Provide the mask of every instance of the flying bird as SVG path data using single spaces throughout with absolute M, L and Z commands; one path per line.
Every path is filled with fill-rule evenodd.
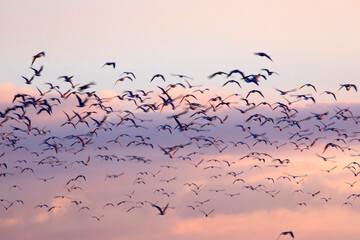
M 165 77 L 161 74 L 157 74 L 155 75 L 151 78 L 150 83 L 156 78 L 161 78 L 165 83 Z
M 97 220 L 97 221 L 101 221 L 99 220 L 105 216 L 103 215 L 99 216 L 100 217 L 96 216 L 91 216 L 91 218 L 93 218 Z
M 290 90 L 286 91 L 283 91 L 279 89 L 275 88 L 276 91 L 280 92 L 280 95 L 285 95 L 291 92 L 293 92 L 297 90 L 295 89 Z
M 32 61 L 31 66 L 34 64 L 35 60 L 41 57 L 45 57 L 45 52 L 43 51 L 33 56 L 33 60 Z
M 269 55 L 263 52 L 255 52 L 254 54 L 258 56 L 265 57 L 272 61 L 273 61 Z
M 351 88 L 355 88 L 354 89 L 357 93 L 357 86 L 354 84 L 340 84 L 340 86 L 339 90 L 343 88 L 344 88 L 348 91 L 350 91 Z
M 74 85 L 72 79 L 74 76 L 61 76 L 57 79 L 59 79 L 63 78 L 65 82 L 66 82 L 70 83 L 73 89 L 78 85 Z
M 33 70 L 35 75 L 33 76 L 39 76 L 37 77 L 41 76 L 41 72 L 43 71 L 43 66 L 42 66 L 38 69 L 36 69 L 32 67 L 29 68 Z
M 291 239 L 294 239 L 294 235 L 292 231 L 287 231 L 280 233 L 280 234 L 277 239 L 278 239 L 282 236 L 289 235 L 293 238 Z
M 208 78 L 211 79 L 218 75 L 224 75 L 228 76 L 228 74 L 224 72 L 220 71 L 219 71 L 217 72 L 216 72 L 210 75 Z
M 90 99 L 88 98 L 87 98 L 84 100 L 82 100 L 76 93 L 75 95 L 78 101 L 78 103 L 77 107 L 81 107 L 79 108 L 85 107 L 86 102 Z
M 298 89 L 302 89 L 304 87 L 312 87 L 316 93 L 317 91 L 314 85 L 313 85 L 309 83 L 308 83 L 303 85 Z
M 215 209 L 211 210 L 211 211 L 207 213 L 201 210 L 199 211 L 201 212 L 206 216 L 204 217 L 208 217 L 211 213 L 213 213 Z
M 114 62 L 107 62 L 101 67 L 108 66 L 113 67 L 113 69 L 115 69 L 116 63 Z
M 270 69 L 263 68 L 260 70 L 265 71 L 266 71 L 269 77 L 270 76 L 273 74 L 280 75 L 276 72 L 268 70 Z
M 337 99 L 336 96 L 333 92 L 329 91 L 325 91 L 320 94 L 321 96 L 324 92 L 325 93 L 329 95 L 332 95 L 336 102 Z
M 254 93 L 258 93 L 260 95 L 264 98 L 264 95 L 258 90 L 253 90 L 249 91 L 246 97 L 246 100 L 248 98 L 250 94 Z
M 222 85 L 223 86 L 224 86 L 228 84 L 229 83 L 236 83 L 241 89 L 241 86 L 238 81 L 234 80 L 229 80 Z
M 159 215 L 165 215 L 167 208 L 168 210 L 169 203 L 163 208 L 162 208 L 155 204 L 151 203 L 149 203 L 153 206 L 151 207 L 155 207 L 159 212 L 158 216 Z
M 34 76 L 33 76 L 29 79 L 23 76 L 21 77 L 27 82 L 25 83 L 29 85 L 32 84 L 33 79 L 34 81 Z

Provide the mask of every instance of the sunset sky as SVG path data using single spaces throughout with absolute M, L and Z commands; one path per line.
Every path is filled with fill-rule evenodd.
M 0 113 L 0 232 L 4 239 L 102 239 L 106 240 L 169 239 L 278 239 L 291 239 L 291 235 L 279 235 L 283 232 L 292 231 L 296 239 L 311 240 L 359 239 L 360 185 L 358 181 L 360 172 L 360 84 L 358 73 L 360 58 L 359 1 L 285 1 L 154 0 L 112 1 L 79 0 L 49 1 L 5 1 L 0 1 Z M 35 76 L 28 85 L 23 77 L 30 79 L 36 72 L 30 68 L 34 56 L 43 51 L 45 55 L 35 59 L 32 68 L 37 69 L 44 66 L 40 76 Z M 219 71 L 227 73 L 236 69 L 241 70 L 246 78 L 237 73 L 230 76 L 208 77 Z M 73 76 L 74 89 L 59 76 Z M 253 53 L 266 52 L 273 61 Z M 245 81 L 257 77 L 259 86 Z M 79 87 L 90 83 L 91 87 L 80 92 Z M 156 207 L 167 208 L 164 217 Z M 63 99 L 58 92 L 66 95 L 67 90 L 73 93 Z M 108 62 L 115 62 L 117 67 L 103 65 Z M 264 69 L 276 72 L 269 76 Z M 136 78 L 123 73 L 134 72 Z M 13 99 L 19 93 L 27 95 Z

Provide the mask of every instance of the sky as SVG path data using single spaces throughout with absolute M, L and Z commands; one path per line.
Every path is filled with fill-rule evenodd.
M 118 240 L 123 239 L 278 239 L 292 239 L 282 233 L 292 231 L 296 239 L 357 239 L 360 231 L 357 225 L 360 219 L 358 193 L 360 99 L 357 67 L 360 60 L 360 31 L 355 24 L 360 22 L 358 1 L 217 1 L 213 0 L 183 1 L 94 1 L 9 1 L 1 0 L 0 5 L 0 29 L 2 33 L 0 44 L 0 133 L 0 232 L 7 239 L 62 239 L 66 238 Z M 35 59 L 32 68 L 39 69 L 43 66 L 41 74 L 26 84 L 24 78 L 31 79 L 35 72 L 30 68 L 34 56 L 44 50 L 45 55 Z M 227 73 L 239 69 L 246 77 L 238 75 L 208 77 L 219 71 Z M 60 76 L 72 76 L 74 88 Z M 244 81 L 259 75 L 257 84 Z M 253 54 L 264 52 L 273 60 Z M 80 91 L 78 87 L 90 84 L 90 88 Z M 103 64 L 115 61 L 115 68 Z M 270 76 L 263 68 L 276 72 Z M 68 92 L 72 94 L 65 98 L 59 95 Z M 123 72 L 134 72 L 134 77 Z

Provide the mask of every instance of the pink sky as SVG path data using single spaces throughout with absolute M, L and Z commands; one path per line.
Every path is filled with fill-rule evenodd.
M 20 98 L 12 103 L 15 93 L 26 93 L 40 100 L 37 88 L 47 91 L 49 82 L 60 87 L 62 93 L 71 87 L 58 76 L 73 75 L 74 84 L 96 83 L 88 91 L 94 91 L 113 112 L 107 114 L 96 105 L 97 100 L 93 97 L 80 109 L 75 94 L 58 104 L 52 97 L 60 97 L 54 90 L 41 98 L 54 105 L 52 116 L 44 112 L 37 114 L 42 105 L 25 107 L 25 115 L 31 119 L 31 127 L 52 131 L 44 135 L 36 135 L 34 128 L 30 134 L 17 129 L 27 130 L 27 120 L 21 117 L 22 109 L 11 110 L 0 127 L 1 139 L 0 173 L 12 173 L 0 179 L 0 231 L 5 239 L 104 239 L 109 240 L 132 239 L 276 239 L 283 231 L 293 231 L 296 239 L 359 239 L 359 198 L 358 172 L 360 96 L 354 89 L 339 89 L 341 84 L 360 84 L 356 78 L 360 51 L 360 32 L 353 25 L 360 21 L 358 1 L 300 1 L 180 1 L 109 1 L 105 3 L 94 1 L 63 1 L 58 4 L 40 1 L 6 1 L 0 4 L 0 29 L 5 33 L 2 40 L 0 63 L 0 110 L 3 114 L 8 107 L 24 104 Z M 109 99 L 128 90 L 153 90 L 143 103 L 136 99 L 136 104 L 153 103 L 160 104 L 165 96 L 157 86 L 179 83 L 183 83 L 187 89 L 178 86 L 168 91 L 178 107 L 174 111 L 169 104 L 160 111 L 146 113 L 136 107 L 133 100 Z M 253 90 L 260 90 L 264 97 L 254 91 L 247 99 L 257 104 L 266 101 L 274 107 L 277 102 L 288 103 L 276 89 L 294 91 L 285 96 L 288 100 L 301 100 L 288 106 L 299 111 L 292 119 L 301 120 L 301 128 L 279 120 L 286 115 L 280 107 L 273 111 L 267 106 L 259 106 L 243 115 L 240 111 L 248 108 L 243 99 Z M 222 87 L 229 78 L 218 76 L 208 80 L 209 75 L 218 71 L 228 72 L 238 68 L 246 74 L 265 74 L 269 80 L 261 79 L 259 86 L 244 81 L 237 75 L 230 78 L 239 81 L 241 88 L 232 83 Z M 91 117 L 99 122 L 107 116 L 97 135 L 85 135 L 96 128 L 95 121 L 88 118 L 89 127 L 73 118 L 76 129 L 69 124 L 60 126 L 67 121 L 64 111 L 72 118 L 74 112 L 94 111 Z M 47 56 L 36 59 L 33 67 L 45 66 L 42 76 L 34 79 L 32 85 L 26 85 L 22 76 L 30 78 L 35 71 L 29 69 L 33 55 L 45 50 Z M 223 99 L 232 94 L 238 94 L 228 98 L 231 108 L 224 106 L 213 111 L 209 102 L 215 106 L 220 102 L 209 100 L 220 95 Z M 174 129 L 177 124 L 172 115 L 188 110 L 178 118 L 182 124 L 193 123 L 187 132 Z M 135 72 L 136 79 L 114 83 L 125 70 Z M 276 120 L 262 125 L 249 116 L 257 113 Z M 193 94 L 197 99 L 188 96 L 189 102 L 201 105 L 195 110 L 189 109 L 189 104 L 179 99 L 186 94 Z M 166 156 L 161 149 L 180 144 L 186 145 L 170 152 L 174 157 Z M 60 146 L 60 151 L 48 150 L 44 140 L 54 136 L 58 137 L 46 142 Z M 201 114 L 191 116 L 195 111 L 209 108 L 207 117 L 219 117 L 213 122 Z M 181 79 L 172 74 L 183 74 L 193 78 L 187 80 L 196 87 L 191 88 Z M 163 217 L 150 203 L 169 207 Z M 50 167 L 50 160 L 45 156 L 55 156 L 62 165 Z M 145 128 L 133 128 L 130 120 L 117 125 L 126 116 Z M 166 130 L 158 131 L 160 123 L 172 126 L 172 134 Z M 34 208 L 41 203 L 56 207 L 49 212 L 44 208 Z M 274 61 L 253 54 L 266 51 Z M 262 67 L 280 73 L 268 77 Z M 156 74 L 164 74 L 165 83 L 159 78 L 149 81 Z M 102 65 L 112 61 L 116 62 L 116 69 Z M 314 96 L 316 103 L 296 95 Z M 240 159 L 252 152 L 268 153 L 249 157 Z M 313 115 L 328 112 L 321 121 Z M 281 164 L 275 159 L 289 159 L 291 163 Z M 309 87 L 299 88 L 307 83 L 313 84 L 318 92 Z M 331 91 L 336 94 L 336 100 L 323 91 Z M 189 159 L 184 158 L 191 152 L 200 152 Z M 243 132 L 238 124 L 252 128 Z M 137 135 L 150 138 L 137 145 L 141 140 Z M 122 134 L 117 140 L 121 144 L 108 142 Z M 337 148 L 329 146 L 324 152 L 327 143 L 337 144 Z M 234 145 L 238 141 L 246 142 L 250 148 L 240 144 Z M 13 150 L 21 145 L 30 150 Z M 83 149 L 80 139 L 89 143 Z M 203 94 L 194 90 L 211 89 Z M 126 114 L 126 110 L 131 110 L 135 116 Z M 79 175 L 87 176 L 70 182 Z M 288 234 L 279 239 L 292 239 Z M 318 155 L 331 158 L 323 161 Z M 91 157 L 87 166 L 78 162 L 85 162 Z M 250 132 L 262 135 L 254 138 Z M 40 178 L 51 178 L 46 183 Z M 119 204 L 124 199 L 132 202 Z M 85 94 L 78 96 L 85 101 Z M 285 127 L 281 132 L 276 126 Z M 36 156 L 33 151 L 44 154 Z M 99 222 L 93 216 L 101 217 Z M 60 195 L 67 198 L 54 198 Z

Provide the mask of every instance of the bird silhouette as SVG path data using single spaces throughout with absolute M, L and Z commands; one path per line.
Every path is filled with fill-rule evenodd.
M 150 203 L 152 207 L 156 208 L 159 212 L 158 215 L 165 215 L 167 209 L 168 209 L 169 204 L 168 202 L 166 206 L 162 208 L 155 204 L 151 203 Z
M 33 65 L 36 60 L 37 59 L 41 57 L 45 57 L 45 52 L 43 51 L 41 52 L 37 53 L 39 54 L 34 55 L 32 60 L 31 67 Z
M 292 231 L 283 231 L 285 232 L 281 232 L 278 238 L 277 238 L 278 240 L 281 236 L 285 236 L 288 235 L 293 239 L 294 239 L 294 235 Z
M 254 54 L 258 56 L 265 57 L 272 61 L 273 61 L 268 54 L 267 54 L 263 52 L 255 52 Z
M 102 67 L 106 66 L 110 66 L 111 67 L 114 69 L 115 69 L 116 63 L 114 62 L 106 62 Z

